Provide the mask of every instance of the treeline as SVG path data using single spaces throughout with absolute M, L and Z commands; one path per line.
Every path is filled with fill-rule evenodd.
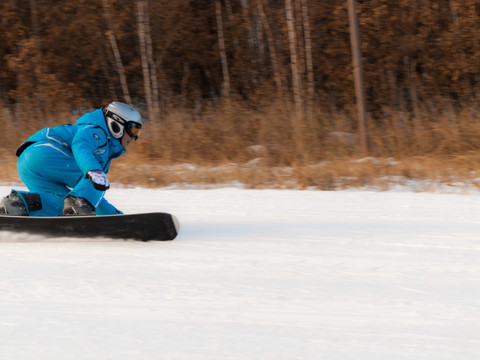
M 189 158 L 189 149 L 194 149 L 200 159 L 235 158 L 239 146 L 264 145 L 272 161 L 288 163 L 303 159 L 306 153 L 314 160 L 349 146 L 348 133 L 355 133 L 356 123 L 354 112 L 355 99 L 347 6 L 346 1 L 312 0 L 86 0 L 69 1 L 49 0 L 3 0 L 0 4 L 0 118 L 4 124 L 13 122 L 21 127 L 56 122 L 117 99 L 138 106 L 156 130 L 151 134 L 156 154 L 170 152 L 171 157 Z M 369 141 L 371 150 L 388 155 L 400 150 L 409 153 L 432 151 L 441 139 L 443 151 L 458 151 L 458 143 L 446 144 L 446 135 L 438 130 L 439 119 L 447 119 L 444 126 L 470 123 L 473 119 L 459 119 L 458 114 L 478 104 L 480 90 L 480 2 L 473 0 L 357 0 L 369 121 Z M 174 140 L 163 141 L 166 129 L 183 141 L 181 148 L 172 148 Z M 477 134 L 469 134 L 468 149 L 476 149 Z M 420 140 L 427 133 L 434 143 L 427 146 Z M 332 148 L 332 132 L 342 144 Z M 435 115 L 445 111 L 453 113 L 455 118 Z

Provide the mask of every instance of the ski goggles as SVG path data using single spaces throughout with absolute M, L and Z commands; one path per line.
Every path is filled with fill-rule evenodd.
M 125 127 L 125 130 L 130 137 L 134 138 L 134 140 L 137 140 L 141 133 L 142 125 L 142 124 L 134 122 L 128 122 Z
M 142 127 L 142 124 L 132 121 L 128 121 L 124 119 L 120 116 L 108 110 L 104 109 L 103 112 L 109 127 L 109 129 L 114 137 L 118 139 L 122 137 L 124 132 L 125 132 L 131 137 L 136 141 L 140 135 Z

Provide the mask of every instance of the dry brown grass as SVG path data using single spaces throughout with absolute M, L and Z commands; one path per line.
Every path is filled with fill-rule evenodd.
M 114 186 L 164 187 L 174 185 L 181 188 L 187 188 L 191 186 L 206 187 L 211 186 L 240 185 L 250 188 L 304 189 L 311 188 L 328 191 L 341 189 L 366 187 L 382 191 L 390 189 L 392 186 L 405 184 L 408 180 L 426 180 L 416 188 L 422 191 L 431 191 L 441 184 L 467 188 L 478 188 L 480 184 L 480 155 L 472 155 L 446 158 L 434 157 L 417 157 L 405 158 L 399 161 L 392 158 L 379 158 L 369 157 L 357 159 L 349 158 L 323 161 L 316 164 L 294 167 L 281 166 L 273 167 L 264 165 L 259 161 L 253 161 L 241 164 L 233 163 L 214 166 L 204 166 L 187 163 L 171 165 L 162 165 L 154 160 L 142 160 L 138 162 L 133 156 L 113 161 L 109 176 Z M 16 170 L 16 157 L 8 156 L 4 161 L 0 181 L 4 183 L 20 183 Z
M 416 189 L 424 191 L 434 190 L 440 184 L 468 188 L 477 188 L 480 184 L 480 155 L 473 155 L 444 158 L 438 157 L 414 157 L 401 159 L 368 157 L 358 159 L 350 158 L 327 160 L 315 164 L 293 167 L 281 166 L 275 167 L 263 165 L 261 161 L 253 161 L 241 164 L 233 163 L 214 166 L 203 166 L 185 163 L 167 166 L 151 161 L 138 164 L 130 159 L 119 160 L 112 168 L 110 176 L 112 181 L 124 184 L 152 187 L 168 186 L 174 184 L 180 187 L 218 185 L 240 183 L 249 188 L 307 189 L 312 188 L 323 190 L 335 190 L 349 188 L 369 187 L 378 190 L 387 190 L 396 185 L 401 185 L 411 180 L 424 180 Z
M 447 107 L 443 110 L 423 108 L 412 113 L 386 112 L 383 118 L 369 120 L 369 158 L 359 155 L 355 130 L 355 117 L 348 112 L 335 112 L 316 109 L 313 121 L 301 121 L 291 113 L 291 107 L 284 104 L 267 105 L 253 108 L 236 103 L 225 106 L 207 107 L 194 113 L 171 110 L 159 123 L 147 125 L 145 135 L 137 144 L 131 145 L 127 154 L 113 162 L 109 176 L 112 182 L 131 186 L 161 187 L 173 184 L 181 186 L 241 183 L 250 188 L 314 188 L 326 190 L 368 186 L 385 191 L 393 185 L 415 179 L 428 180 L 423 184 L 461 184 L 477 187 L 480 182 L 480 129 L 479 112 L 473 107 L 455 111 Z M 16 119 L 4 112 L 0 122 L 0 133 L 10 135 L 3 138 L 1 182 L 20 181 L 16 175 L 14 149 L 28 135 L 45 125 L 30 121 L 31 117 Z M 70 117 L 48 121 L 49 126 L 73 121 Z M 294 126 L 302 136 L 293 136 Z M 428 190 L 428 185 L 424 185 L 421 190 Z

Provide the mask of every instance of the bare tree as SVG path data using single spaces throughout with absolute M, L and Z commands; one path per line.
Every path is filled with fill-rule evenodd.
M 31 84 L 34 91 L 35 97 L 34 101 L 38 102 L 37 107 L 42 112 L 44 108 L 44 97 L 42 94 L 43 92 L 40 86 L 42 82 L 41 52 L 40 25 L 40 23 L 37 5 L 37 0 L 30 0 L 30 4 L 32 20 L 32 28 L 34 48 L 33 49 L 36 59 L 34 63 L 34 82 L 35 83 Z
M 281 101 L 283 100 L 283 90 L 281 70 L 276 50 L 275 45 L 274 37 L 265 12 L 264 7 L 264 0 L 257 0 L 257 7 L 259 16 L 266 34 L 272 65 L 273 71 L 274 80 L 277 88 L 278 100 Z
M 305 55 L 307 75 L 308 88 L 307 93 L 307 115 L 309 123 L 312 124 L 313 120 L 313 114 L 314 92 L 314 76 L 312 54 L 311 35 L 309 21 L 307 0 L 301 0 L 302 18 L 305 46 Z
M 290 55 L 290 59 L 292 78 L 292 83 L 294 96 L 294 100 L 296 112 L 297 116 L 302 114 L 302 107 L 301 84 L 301 79 L 299 75 L 298 64 L 297 45 L 297 41 L 295 25 L 295 21 L 294 17 L 293 12 L 292 0 L 285 0 L 286 15 L 286 19 L 288 32 L 288 36 Z
M 296 160 L 302 165 L 306 160 L 307 155 L 305 151 L 303 131 L 303 112 L 301 88 L 301 80 L 298 68 L 297 41 L 295 23 L 292 0 L 285 0 L 286 18 L 288 33 L 292 79 L 295 108 L 295 114 L 291 117 L 293 130 L 293 137 L 296 149 Z
M 159 97 L 159 92 L 157 76 L 156 68 L 155 63 L 153 57 L 153 50 L 151 33 L 149 17 L 148 4 L 148 0 L 146 0 L 144 4 L 145 6 L 145 28 L 146 32 L 145 36 L 146 40 L 146 50 L 148 62 L 150 73 L 150 78 L 152 89 L 152 100 L 155 116 L 155 118 L 159 118 L 160 114 Z
M 364 87 L 363 73 L 361 53 L 359 30 L 356 8 L 356 0 L 348 0 L 348 7 L 350 27 L 350 33 L 353 62 L 353 66 L 355 77 L 355 88 L 356 92 L 359 121 L 359 134 L 361 150 L 366 156 L 368 150 L 367 146 L 366 123 L 366 103 Z
M 217 30 L 217 36 L 218 40 L 221 63 L 222 67 L 223 79 L 222 90 L 223 88 L 223 94 L 228 100 L 230 95 L 230 80 L 229 73 L 228 64 L 224 39 L 222 11 L 221 4 L 220 0 L 216 0 L 215 3 L 216 14 Z
M 296 31 L 295 31 L 297 39 L 296 43 L 297 49 L 297 66 L 300 74 L 304 74 L 305 70 L 305 59 L 304 42 L 302 38 L 303 36 L 303 24 L 302 17 L 301 0 L 292 0 L 293 21 L 295 26 Z
M 455 34 L 457 38 L 461 38 L 461 33 L 462 31 L 460 23 L 458 17 L 457 8 L 455 2 L 455 0 L 449 0 L 450 9 L 451 11 L 452 19 L 455 29 Z M 456 51 L 453 48 L 452 51 L 454 51 L 459 54 L 460 62 L 462 68 L 468 68 L 465 52 L 460 50 Z M 469 83 L 468 82 L 467 77 L 464 77 L 462 81 L 463 82 L 463 86 L 466 90 L 467 89 L 471 87 Z
M 145 0 L 137 0 L 136 4 L 137 6 L 137 13 L 138 31 L 142 69 L 144 81 L 144 88 L 148 114 L 150 120 L 152 121 L 156 118 L 155 110 L 153 104 L 153 96 L 151 75 L 149 67 L 150 62 L 148 58 L 147 45 L 147 30 L 145 12 Z
M 107 26 L 107 36 L 109 39 L 112 50 L 114 57 L 114 63 L 115 69 L 119 76 L 122 90 L 125 101 L 130 104 L 132 103 L 125 74 L 124 68 L 117 42 L 115 34 L 113 27 L 112 16 L 110 9 L 110 5 L 109 0 L 103 0 L 102 3 L 103 8 Z
M 248 0 L 240 0 L 240 2 L 242 9 L 242 14 L 244 21 L 247 26 L 248 30 L 248 41 L 250 48 L 254 48 L 254 39 L 253 32 L 254 34 L 253 26 L 251 23 L 249 15 L 249 4 Z

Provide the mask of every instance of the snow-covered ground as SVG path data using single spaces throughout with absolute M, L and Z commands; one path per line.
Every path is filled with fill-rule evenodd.
M 214 190 L 110 189 L 107 198 L 126 212 L 168 211 L 177 215 L 181 223 L 180 236 L 173 242 L 142 242 L 100 239 L 47 238 L 22 234 L 0 233 L 0 358 L 5 359 L 100 359 L 252 359 L 393 360 L 397 359 L 472 360 L 480 358 L 480 194 L 434 194 L 409 192 L 244 190 L 231 188 Z M 10 188 L 2 186 L 0 192 L 7 194 Z

